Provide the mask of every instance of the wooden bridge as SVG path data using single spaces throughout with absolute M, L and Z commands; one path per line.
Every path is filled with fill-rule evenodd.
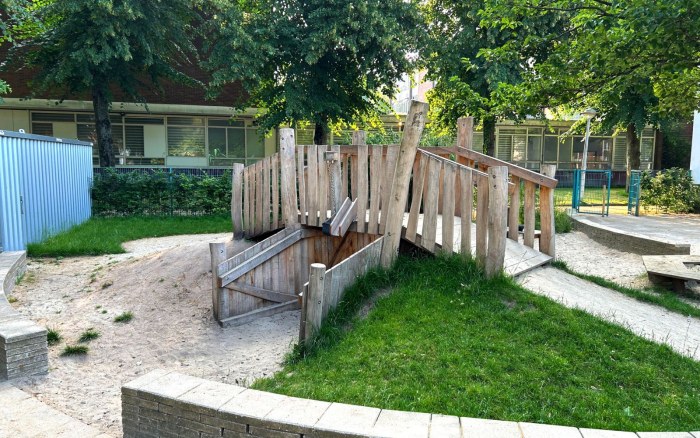
M 293 129 L 280 129 L 280 152 L 248 167 L 233 165 L 232 216 L 236 239 L 272 235 L 240 254 L 227 260 L 223 244 L 212 244 L 213 296 L 215 317 L 223 325 L 238 325 L 257 317 L 302 306 L 300 334 L 303 339 L 341 298 L 344 289 L 369 268 L 382 264 L 389 265 L 396 255 L 400 238 L 430 252 L 456 252 L 474 256 L 490 277 L 502 271 L 514 276 L 550 261 L 555 256 L 553 191 L 557 183 L 554 177 L 554 166 L 543 166 L 543 175 L 471 150 L 472 118 L 459 119 L 457 146 L 450 148 L 417 148 L 424 124 L 427 105 L 414 102 L 409 113 L 401 145 L 367 145 L 364 131 L 353 132 L 353 145 L 340 146 L 296 145 Z M 534 226 L 539 212 L 540 232 Z

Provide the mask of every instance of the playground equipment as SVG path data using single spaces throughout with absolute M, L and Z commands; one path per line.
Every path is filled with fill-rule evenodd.
M 401 145 L 367 145 L 365 132 L 353 132 L 353 144 L 345 146 L 296 145 L 293 129 L 280 129 L 280 152 L 246 168 L 234 165 L 232 203 L 234 238 L 253 238 L 273 234 L 247 250 L 227 260 L 223 244 L 211 243 L 214 316 L 222 326 L 243 324 L 254 318 L 296 308 L 303 309 L 299 336 L 303 339 L 319 326 L 323 318 L 342 298 L 343 290 L 368 269 L 381 265 L 389 266 L 396 256 L 401 238 L 433 254 L 442 251 L 475 255 L 489 277 L 503 271 L 513 276 L 550 261 L 555 254 L 553 192 L 556 185 L 553 166 L 547 167 L 545 176 L 471 150 L 472 118 L 460 119 L 458 126 L 458 145 L 452 148 L 417 148 L 428 111 L 426 103 L 412 102 Z M 520 193 L 521 183 L 525 185 L 524 222 L 522 244 L 519 235 Z M 538 186 L 541 232 L 535 231 L 536 193 Z M 534 249 L 536 236 L 539 240 L 538 250 Z

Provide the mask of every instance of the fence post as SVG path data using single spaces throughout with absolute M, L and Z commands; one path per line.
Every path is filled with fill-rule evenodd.
M 474 118 L 470 116 L 471 117 L 462 117 L 457 120 L 457 146 L 470 150 L 474 149 L 473 148 L 473 134 Z
M 367 178 L 368 156 L 367 136 L 366 131 L 353 131 L 352 136 L 352 144 L 357 146 L 357 157 L 353 157 L 352 172 L 352 198 L 356 199 L 357 203 L 357 232 L 363 233 L 366 229 L 366 219 L 368 199 L 368 182 Z
M 234 163 L 232 170 L 232 181 L 231 204 L 231 213 L 233 228 L 233 237 L 237 240 L 243 239 L 244 235 L 242 217 L 242 211 L 243 207 L 242 200 L 242 190 L 244 165 L 241 163 Z
M 424 128 L 428 110 L 428 104 L 424 102 L 412 101 L 406 121 L 406 125 L 400 147 L 395 169 L 387 169 L 391 178 L 387 178 L 387 181 L 393 181 L 391 188 L 388 205 L 382 205 L 382 223 L 387 217 L 384 237 L 384 241 L 381 254 L 381 265 L 389 268 L 397 256 L 399 247 L 404 214 L 408 196 L 408 190 L 418 145 Z
M 507 211 L 508 195 L 508 167 L 504 166 L 489 167 L 488 176 L 489 181 L 488 222 L 488 238 L 487 255 L 485 267 L 485 272 L 488 277 L 492 277 L 503 270 L 505 256 L 506 244 Z
M 326 265 L 319 263 L 313 263 L 310 267 L 308 293 L 306 308 L 306 324 L 304 332 L 305 340 L 308 340 L 318 330 L 321 325 L 322 321 L 324 302 L 324 298 Z
M 555 258 L 555 226 L 554 203 L 554 191 L 552 188 L 540 186 L 540 223 L 541 233 L 539 243 L 539 251 Z M 541 165 L 541 173 L 548 177 L 554 178 L 556 171 L 556 165 Z
M 291 227 L 298 222 L 297 195 L 296 184 L 296 174 L 295 169 L 296 165 L 295 156 L 295 133 L 293 128 L 282 128 L 279 130 L 280 144 L 280 165 L 281 179 L 280 183 L 281 187 L 281 198 L 283 219 L 286 227 Z
M 218 265 L 226 260 L 226 250 L 224 242 L 211 242 L 209 245 L 211 257 L 212 283 L 212 291 L 213 313 L 215 320 L 220 321 L 228 317 L 228 293 L 222 288 L 218 272 Z

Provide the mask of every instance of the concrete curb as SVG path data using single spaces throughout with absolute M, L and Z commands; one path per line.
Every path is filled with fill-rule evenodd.
M 639 234 L 601 225 L 591 221 L 579 214 L 571 216 L 573 223 L 574 229 L 582 232 L 595 241 L 610 248 L 624 252 L 629 252 L 640 255 L 689 255 L 691 248 L 690 244 L 681 244 L 658 238 L 652 238 Z

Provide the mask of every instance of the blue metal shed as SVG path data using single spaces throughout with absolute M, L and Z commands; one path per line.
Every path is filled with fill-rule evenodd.
M 92 180 L 92 143 L 7 131 L 0 131 L 0 249 L 7 251 L 25 250 L 28 243 L 35 243 L 87 220 L 91 215 L 90 189 Z

